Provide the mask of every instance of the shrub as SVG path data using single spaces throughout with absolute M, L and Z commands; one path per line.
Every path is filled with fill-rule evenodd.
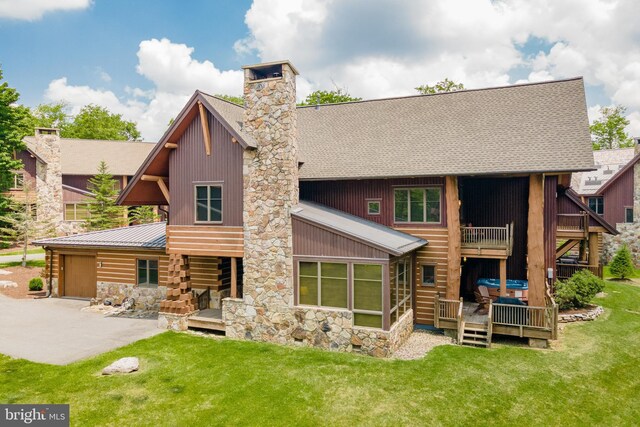
M 570 278 L 565 281 L 557 281 L 556 286 L 555 299 L 560 309 L 563 310 L 574 308 L 582 308 L 589 304 L 596 294 L 604 290 L 604 281 L 591 273 L 591 272 L 585 269 L 577 272 Z
M 633 262 L 630 251 L 626 245 L 622 245 L 616 253 L 612 261 L 609 266 L 611 275 L 618 278 L 623 279 L 628 278 L 633 275 L 634 271 L 634 267 Z
M 39 277 L 35 277 L 37 278 L 32 278 L 29 283 L 29 290 L 32 291 L 41 291 L 43 288 L 43 282 L 41 278 Z

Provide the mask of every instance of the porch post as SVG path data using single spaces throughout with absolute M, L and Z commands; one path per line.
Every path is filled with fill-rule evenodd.
M 599 244 L 598 233 L 594 232 L 590 232 L 589 234 L 588 247 L 589 245 L 588 252 L 588 262 L 589 266 L 599 266 Z
M 544 216 L 543 212 L 544 206 L 544 179 L 542 174 L 532 174 L 530 177 L 528 203 L 528 225 L 527 236 L 529 305 L 532 306 L 545 306 L 545 268 L 544 245 L 544 231 L 543 222 Z
M 460 290 L 461 249 L 461 240 L 460 221 L 459 206 L 458 181 L 457 176 L 445 176 L 445 185 L 448 239 L 448 259 L 447 282 L 446 299 L 458 299 Z
M 507 281 L 506 260 L 507 259 L 501 259 L 499 260 L 500 282 L 500 296 L 503 297 L 507 297 L 506 279 Z
M 196 310 L 196 304 L 191 291 L 189 256 L 178 254 L 169 254 L 169 261 L 166 299 L 160 302 L 160 312 L 176 314 L 189 314 Z
M 231 298 L 237 298 L 237 260 L 234 256 L 231 259 L 231 287 L 230 294 Z

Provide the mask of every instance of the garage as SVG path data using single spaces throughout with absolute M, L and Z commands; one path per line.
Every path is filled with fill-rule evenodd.
M 96 296 L 96 260 L 95 256 L 74 255 L 64 255 L 63 267 L 64 277 L 64 296 L 84 298 L 92 298 Z

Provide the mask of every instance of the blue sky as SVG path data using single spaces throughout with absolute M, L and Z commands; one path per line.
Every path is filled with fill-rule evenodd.
M 212 93 L 241 94 L 241 64 L 288 58 L 302 71 L 298 84 L 299 98 L 316 89 L 344 88 L 358 97 L 369 98 L 414 94 L 414 87 L 448 77 L 472 88 L 584 76 L 590 117 L 596 117 L 600 106 L 622 104 L 628 107 L 631 133 L 640 135 L 640 32 L 634 18 L 640 15 L 640 2 L 627 0 L 397 0 L 164 0 L 0 0 L 0 61 L 6 81 L 21 92 L 21 102 L 28 105 L 65 100 L 72 115 L 88 103 L 100 104 L 138 123 L 145 139 L 155 140 L 196 88 Z

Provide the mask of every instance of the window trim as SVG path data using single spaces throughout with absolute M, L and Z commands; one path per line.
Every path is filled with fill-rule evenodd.
M 395 283 L 395 296 L 396 304 L 393 308 L 390 301 L 389 321 L 390 327 L 400 320 L 400 315 L 393 321 L 393 314 L 396 313 L 402 304 L 404 308 L 403 316 L 409 309 L 413 309 L 413 305 L 414 301 L 413 296 L 413 268 L 413 259 L 409 256 L 403 256 L 390 264 L 395 264 L 393 278 L 389 277 L 389 287 L 390 291 L 393 290 L 393 286 Z M 403 299 L 399 301 L 399 291 L 400 287 L 398 284 L 399 269 L 398 268 L 401 262 L 405 267 L 404 274 L 405 274 L 404 283 L 404 292 L 409 291 Z M 409 308 L 407 308 L 407 303 L 408 301 Z
M 193 190 L 194 224 L 222 224 L 224 220 L 224 182 L 219 182 L 214 181 L 212 182 L 193 182 Z M 197 187 L 202 187 L 207 186 L 207 193 L 208 197 L 207 202 L 207 216 L 210 217 L 210 187 L 219 187 L 221 195 L 221 209 L 220 207 L 221 215 L 221 219 L 218 221 L 203 221 L 197 219 Z
M 136 271 L 135 270 L 136 282 L 136 286 L 140 287 L 149 288 L 156 288 L 160 287 L 160 262 L 159 257 L 136 257 L 135 267 Z M 156 261 L 158 265 L 157 269 L 158 271 L 158 284 L 149 284 L 149 265 L 148 261 Z M 147 283 L 140 283 L 139 272 L 139 261 L 143 261 L 147 261 L 147 265 L 146 269 L 147 273 Z
M 587 204 L 589 208 L 593 210 L 597 215 L 603 216 L 604 214 L 604 197 L 602 196 L 589 196 L 587 200 Z M 591 201 L 592 199 L 596 201 L 596 209 L 591 208 Z M 598 208 L 601 208 L 602 212 L 598 212 Z
M 629 206 L 625 206 L 624 209 L 624 223 L 629 224 L 633 223 L 635 222 L 634 213 L 634 208 Z M 628 221 L 628 215 L 627 217 L 629 210 L 631 213 L 631 221 Z
M 378 198 L 374 199 L 366 199 L 367 207 L 367 215 L 372 216 L 380 216 L 382 213 L 382 199 Z M 377 203 L 378 205 L 378 211 L 377 213 L 373 212 L 371 212 L 370 207 L 372 203 Z
M 71 202 L 69 203 L 63 203 L 63 220 L 67 222 L 83 222 L 90 218 L 91 218 L 90 206 L 90 202 Z M 83 219 L 77 219 L 77 205 L 87 205 L 87 218 Z M 74 205 L 73 215 L 74 219 L 67 219 L 67 205 Z
M 420 277 L 419 284 L 421 287 L 430 288 L 436 288 L 438 284 L 437 278 L 438 266 L 437 264 L 433 263 L 425 262 L 421 262 L 420 264 L 419 262 L 420 272 Z M 433 284 L 425 284 L 423 280 L 423 267 L 433 267 L 434 271 L 434 280 Z
M 351 305 L 351 297 L 349 289 L 351 263 L 344 261 L 333 261 L 329 260 L 325 261 L 311 260 L 297 260 L 296 285 L 296 297 L 297 305 L 303 307 L 319 308 L 333 310 L 349 310 L 349 306 Z M 347 268 L 347 278 L 346 276 L 347 284 L 346 289 L 347 303 L 347 307 L 326 306 L 321 304 L 322 300 L 322 290 L 321 281 L 322 277 L 321 272 L 321 263 L 334 264 L 344 264 Z M 300 263 L 316 263 L 317 297 L 318 304 L 314 305 L 300 303 Z M 341 278 L 327 277 L 329 278 L 338 279 L 343 279 Z
M 16 172 L 12 172 L 12 181 L 13 181 L 11 186 L 8 190 L 24 190 L 25 186 L 25 175 L 26 175 L 24 171 L 14 171 Z M 22 176 L 21 177 L 22 182 L 20 186 L 18 186 L 18 176 Z
M 443 225 L 443 185 L 426 185 L 424 186 L 403 186 L 393 187 L 393 223 L 400 225 Z M 436 222 L 432 221 L 427 221 L 427 205 L 426 194 L 428 189 L 437 189 L 439 192 L 439 221 Z M 424 221 L 411 221 L 411 210 L 410 191 L 413 190 L 423 190 L 423 217 Z M 408 191 L 407 208 L 407 221 L 398 221 L 396 218 L 396 191 L 403 190 Z

